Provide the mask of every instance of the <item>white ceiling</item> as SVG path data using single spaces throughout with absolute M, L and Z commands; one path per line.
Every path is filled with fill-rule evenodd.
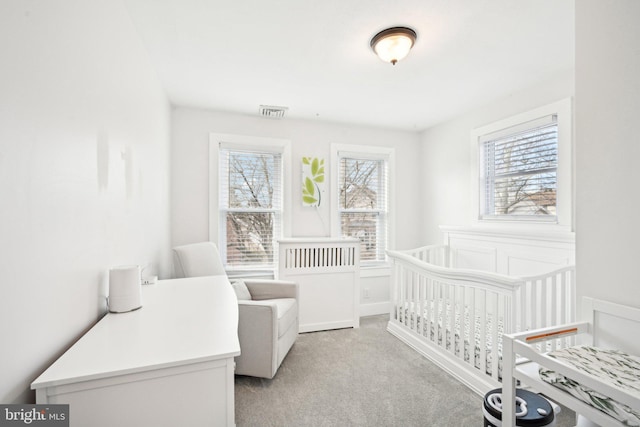
M 173 104 L 256 115 L 261 104 L 289 107 L 286 117 L 378 126 L 417 131 L 571 69 L 574 62 L 574 0 L 321 0 L 125 0 L 135 25 Z M 369 47 L 371 36 L 390 26 L 408 26 L 416 30 L 418 39 L 409 56 L 393 66 L 378 59 Z

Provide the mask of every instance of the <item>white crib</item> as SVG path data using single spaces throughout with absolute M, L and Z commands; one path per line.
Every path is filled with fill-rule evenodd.
M 447 245 L 437 245 L 406 251 L 387 251 L 392 266 L 390 319 L 388 325 L 388 331 L 444 369 L 481 395 L 490 389 L 499 387 L 502 374 L 502 334 L 570 322 L 575 319 L 575 303 L 574 266 L 565 266 L 534 277 L 521 278 L 476 270 L 451 268 L 455 260 L 454 251 Z

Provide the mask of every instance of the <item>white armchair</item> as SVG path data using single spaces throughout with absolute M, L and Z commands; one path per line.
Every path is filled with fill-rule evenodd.
M 272 378 L 297 338 L 298 332 L 298 286 L 295 282 L 272 280 L 256 280 L 246 279 L 234 285 L 238 296 L 239 312 L 238 332 L 241 354 L 235 358 L 237 375 L 243 375 L 266 378 Z M 210 242 L 202 242 L 173 248 L 175 274 L 176 278 L 216 275 L 226 275 L 216 246 Z

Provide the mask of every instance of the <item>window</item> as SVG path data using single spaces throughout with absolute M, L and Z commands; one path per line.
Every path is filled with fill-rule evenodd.
M 336 178 L 337 214 L 334 220 L 336 224 L 335 228 L 338 235 L 358 238 L 361 242 L 361 265 L 373 265 L 385 262 L 388 243 L 389 203 L 388 199 L 389 177 L 389 154 L 378 150 L 353 151 L 343 150 L 337 150 L 334 155 L 335 159 L 334 164 L 337 171 Z
M 483 218 L 506 216 L 524 218 L 530 217 L 556 221 L 557 166 L 558 162 L 558 128 L 556 115 L 551 115 L 540 119 L 484 136 L 480 138 L 481 183 L 481 214 Z
M 572 134 L 571 99 L 565 99 L 473 130 L 471 134 L 473 159 L 472 168 L 475 179 L 472 192 L 474 211 L 474 221 L 499 223 L 530 224 L 544 224 L 548 227 L 552 224 L 560 229 L 572 230 Z
M 217 224 L 216 231 L 217 239 L 211 238 L 212 241 L 217 241 L 223 263 L 227 270 L 273 270 L 277 262 L 276 241 L 283 236 L 284 193 L 283 164 L 286 152 L 282 146 L 254 145 L 224 142 L 216 143 L 216 156 L 212 156 L 212 162 L 217 161 L 215 178 L 217 190 L 216 198 Z M 243 141 L 250 137 L 243 138 L 238 137 Z M 227 137 L 223 140 L 235 139 Z

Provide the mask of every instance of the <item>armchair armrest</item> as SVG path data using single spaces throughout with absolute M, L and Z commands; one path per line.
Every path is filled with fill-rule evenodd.
M 240 317 L 248 324 L 252 324 L 254 328 L 258 325 L 269 326 L 264 331 L 260 331 L 265 335 L 272 335 L 276 334 L 275 326 L 277 322 L 277 306 L 275 302 L 267 301 L 243 300 L 239 300 L 238 305 Z M 264 334 L 268 329 L 270 334 Z
M 251 279 L 245 279 L 244 281 L 251 294 L 253 300 L 261 300 L 281 298 L 292 298 L 299 299 L 298 285 L 296 282 L 279 280 Z
M 241 355 L 235 359 L 236 363 L 236 374 L 253 376 L 265 378 L 272 378 L 277 368 L 277 341 L 278 337 L 277 324 L 277 307 L 275 302 L 246 300 L 241 300 L 238 305 L 239 313 L 238 335 L 241 351 Z

